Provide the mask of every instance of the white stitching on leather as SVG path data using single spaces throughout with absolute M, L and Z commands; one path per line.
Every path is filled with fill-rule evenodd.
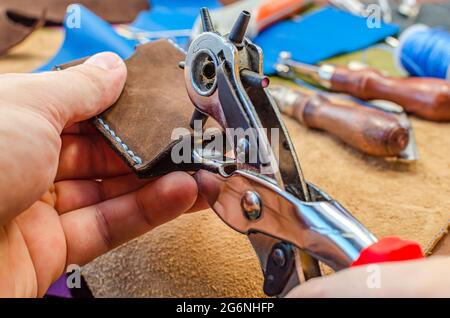
M 99 118 L 97 118 L 98 123 L 110 134 L 119 145 L 123 148 L 127 155 L 129 155 L 134 163 L 137 165 L 139 165 L 143 163 L 142 159 L 138 156 L 132 151 L 129 148 L 116 134 L 104 121 L 103 119 Z M 182 52 L 186 54 L 187 54 L 187 51 L 185 50 L 171 39 L 165 39 L 169 42 L 176 48 Z
M 169 39 L 165 39 L 169 42 L 176 48 L 182 52 L 186 54 L 187 54 L 187 51 L 185 50 L 175 42 L 172 39 L 168 38 Z
M 129 148 L 116 134 L 105 122 L 101 118 L 97 118 L 98 123 L 111 135 L 114 139 L 123 149 L 126 153 L 136 165 L 139 165 L 143 163 L 142 159 L 138 156 L 132 151 Z

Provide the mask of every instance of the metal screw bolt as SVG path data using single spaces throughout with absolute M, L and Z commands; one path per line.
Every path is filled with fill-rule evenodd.
M 286 263 L 286 258 L 285 254 L 283 250 L 279 248 L 276 248 L 272 253 L 272 258 L 275 264 L 279 267 L 283 267 Z
M 261 215 L 261 201 L 259 196 L 256 192 L 248 191 L 246 192 L 245 192 L 241 200 L 241 205 L 244 212 L 247 218 L 253 221 L 259 219 Z
M 246 156 L 248 153 L 250 148 L 250 144 L 246 138 L 242 138 L 238 140 L 236 150 L 239 156 L 240 155 Z

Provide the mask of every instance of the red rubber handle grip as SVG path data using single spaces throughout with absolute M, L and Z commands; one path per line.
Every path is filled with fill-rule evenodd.
M 403 261 L 423 258 L 424 255 L 420 246 L 418 243 L 401 239 L 396 237 L 385 237 L 362 251 L 359 257 L 352 265 L 352 267 L 377 263 Z

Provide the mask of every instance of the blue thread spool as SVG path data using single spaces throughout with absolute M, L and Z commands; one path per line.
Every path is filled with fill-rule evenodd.
M 398 66 L 404 71 L 412 76 L 446 78 L 450 80 L 450 34 L 445 30 L 437 28 L 431 28 L 425 25 L 418 24 L 410 27 L 403 32 L 399 39 L 399 45 L 395 52 L 396 61 Z

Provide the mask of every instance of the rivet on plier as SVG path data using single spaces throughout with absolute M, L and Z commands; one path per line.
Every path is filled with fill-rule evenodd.
M 253 221 L 258 220 L 261 216 L 261 201 L 259 195 L 255 192 L 250 191 L 246 191 L 243 196 L 241 201 L 241 205 L 244 212 L 247 218 Z
M 279 267 L 283 267 L 286 263 L 286 258 L 285 254 L 283 250 L 279 248 L 276 248 L 272 253 L 272 258 L 275 264 Z

